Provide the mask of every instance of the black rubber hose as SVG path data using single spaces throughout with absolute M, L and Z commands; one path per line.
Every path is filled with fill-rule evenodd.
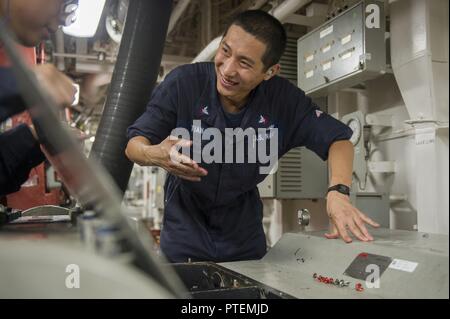
M 172 7 L 172 0 L 130 0 L 127 16 L 117 59 L 103 112 L 96 135 L 95 141 L 92 148 L 91 155 L 98 159 L 110 174 L 123 194 L 126 190 L 133 165 L 126 157 L 124 152 L 127 144 L 126 130 L 144 111 L 156 82 L 159 71 L 169 21 Z

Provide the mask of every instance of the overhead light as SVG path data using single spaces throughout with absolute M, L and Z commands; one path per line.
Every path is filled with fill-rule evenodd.
M 105 0 L 79 0 L 78 4 L 78 8 L 75 13 L 75 22 L 69 26 L 63 28 L 63 33 L 76 37 L 93 37 L 95 34 L 98 27 L 99 23 L 105 3 Z

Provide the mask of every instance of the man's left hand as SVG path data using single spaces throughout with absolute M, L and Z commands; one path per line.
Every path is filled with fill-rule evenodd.
M 341 237 L 345 242 L 350 243 L 352 240 L 347 231 L 348 230 L 357 238 L 362 241 L 372 241 L 373 237 L 368 232 L 365 224 L 368 224 L 374 227 L 379 227 L 379 224 L 375 222 L 352 205 L 348 196 L 335 191 L 330 191 L 327 196 L 327 210 L 330 220 L 331 232 L 326 234 L 325 237 L 329 239 L 334 239 Z

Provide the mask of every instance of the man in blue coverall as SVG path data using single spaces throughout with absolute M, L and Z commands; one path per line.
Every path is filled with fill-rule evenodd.
M 275 128 L 279 134 L 257 134 L 252 141 L 268 143 L 270 139 L 277 138 L 277 159 L 294 147 L 304 146 L 313 151 L 324 160 L 328 159 L 330 170 L 330 187 L 327 197 L 327 209 L 332 228 L 327 238 L 342 237 L 345 242 L 352 242 L 348 230 L 361 241 L 373 240 L 365 225 L 379 226 L 351 204 L 348 194 L 352 176 L 353 146 L 348 140 L 352 134 L 351 129 L 332 117 L 320 111 L 302 91 L 287 80 L 276 76 L 280 69 L 279 60 L 286 45 L 286 33 L 280 22 L 265 12 L 257 10 L 243 12 L 234 19 L 226 30 L 213 63 L 199 63 L 181 66 L 172 71 L 154 91 L 146 111 L 128 130 L 129 142 L 126 149 L 127 157 L 140 165 L 160 166 L 169 172 L 165 187 L 165 210 L 161 238 L 161 250 L 171 262 L 202 261 L 206 260 L 215 262 L 260 259 L 266 253 L 266 243 L 262 223 L 262 203 L 256 186 L 268 175 L 260 170 L 262 163 L 249 160 L 248 152 L 244 154 L 245 162 L 199 161 L 177 151 L 175 146 L 195 149 L 195 133 L 202 133 L 214 127 L 224 136 L 229 128 L 251 129 L 270 132 Z M 194 138 L 177 139 L 172 137 L 174 129 L 187 129 L 194 134 Z M 202 137 L 200 149 L 205 149 L 207 140 Z M 250 139 L 244 140 L 245 146 L 252 144 Z
M 14 33 L 20 44 L 29 47 L 34 47 L 47 38 L 52 33 L 56 31 L 59 25 L 65 24 L 68 13 L 64 10 L 69 2 L 74 4 L 74 1 L 54 0 L 0 0 L 0 23 L 6 24 Z M 0 197 L 19 190 L 21 186 L 27 179 L 31 169 L 44 161 L 45 157 L 41 151 L 34 129 L 26 124 L 21 124 L 7 131 L 0 135 Z M 75 89 L 70 79 L 60 72 L 52 65 L 41 65 L 33 67 L 33 70 L 40 83 L 59 106 L 70 106 L 74 99 Z M 0 67 L 0 123 L 11 116 L 25 110 L 25 105 L 18 90 L 11 67 Z M 0 42 L 0 51 L 3 50 Z

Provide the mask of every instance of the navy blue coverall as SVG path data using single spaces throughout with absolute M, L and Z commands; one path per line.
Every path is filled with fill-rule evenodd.
M 193 120 L 201 120 L 201 130 L 211 127 L 217 128 L 224 132 L 225 127 L 257 128 L 266 129 L 273 127 L 278 128 L 278 158 L 294 147 L 305 146 L 320 156 L 323 160 L 327 160 L 329 147 L 337 140 L 347 140 L 353 135 L 350 128 L 327 114 L 320 112 L 316 105 L 298 88 L 287 80 L 277 76 L 258 85 L 251 93 L 244 110 L 238 114 L 227 114 L 222 107 L 216 88 L 216 75 L 213 63 L 206 62 L 181 66 L 173 70 L 159 86 L 155 89 L 145 112 L 128 130 L 128 138 L 143 136 L 149 139 L 152 144 L 158 144 L 170 135 L 173 128 L 185 128 L 193 132 Z M 165 210 L 161 235 L 161 250 L 171 262 L 186 262 L 190 257 L 192 261 L 227 261 L 259 259 L 266 253 L 266 242 L 262 224 L 263 209 L 257 186 L 266 176 L 259 171 L 260 163 L 213 163 L 198 163 L 208 171 L 208 175 L 202 178 L 201 182 L 191 182 L 168 174 L 165 186 Z
M 18 191 L 23 183 L 27 180 L 31 169 L 45 160 L 45 156 L 41 151 L 39 144 L 33 136 L 29 128 L 26 124 L 21 124 L 0 134 L 0 197 L 10 193 Z M 0 123 L 13 115 L 21 112 L 25 110 L 25 105 L 18 91 L 11 68 L 0 67 Z

